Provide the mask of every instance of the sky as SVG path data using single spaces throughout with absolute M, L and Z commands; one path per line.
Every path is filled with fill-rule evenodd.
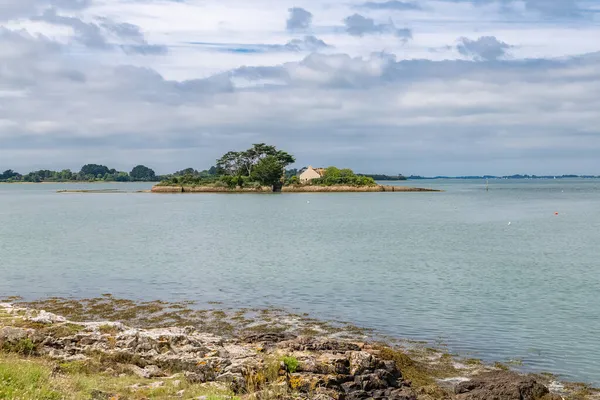
M 126 171 L 142 163 L 163 174 L 188 167 L 208 169 L 222 153 L 249 148 L 254 143 L 270 143 L 297 156 L 296 167 L 337 165 L 360 172 L 414 175 L 600 174 L 600 0 L 72 0 L 0 0 L 0 170 L 79 169 L 83 163 L 98 163 Z

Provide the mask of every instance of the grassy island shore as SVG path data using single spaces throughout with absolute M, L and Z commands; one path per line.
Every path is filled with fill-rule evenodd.
M 416 342 L 383 342 L 367 331 L 342 323 L 328 323 L 274 309 L 195 309 L 190 303 L 136 302 L 105 295 L 101 298 L 78 300 L 54 298 L 29 304 L 10 299 L 0 303 L 0 399 L 204 399 L 296 399 L 345 400 L 364 399 L 430 400 L 478 400 L 482 399 L 521 400 L 598 399 L 599 392 L 582 384 L 560 384 L 550 375 L 525 375 L 510 371 L 504 364 L 486 365 L 478 360 L 461 358 Z
M 399 186 L 386 185 L 364 186 L 352 186 L 346 185 L 324 186 L 300 185 L 291 185 L 289 186 L 283 186 L 280 191 L 284 193 L 349 193 L 353 192 L 362 193 L 385 192 L 441 192 L 439 190 Z M 155 193 L 274 193 L 273 188 L 268 186 L 248 187 L 234 187 L 234 188 L 219 186 L 197 186 L 163 185 L 155 185 L 150 192 Z

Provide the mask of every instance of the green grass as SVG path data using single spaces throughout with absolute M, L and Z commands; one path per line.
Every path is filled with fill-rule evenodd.
M 283 357 L 283 361 L 286 367 L 286 370 L 290 373 L 294 373 L 298 370 L 299 363 L 298 359 L 295 357 L 289 356 Z
M 19 339 L 16 343 L 3 343 L 0 349 L 5 352 L 12 353 L 16 353 L 22 355 L 29 356 L 35 354 L 36 350 L 36 346 L 30 338 Z
M 63 398 L 63 395 L 52 387 L 49 369 L 31 362 L 25 361 L 17 361 L 11 358 L 5 359 L 0 358 L 0 399 L 22 399 L 59 400 Z
M 236 399 L 231 391 L 204 384 L 191 384 L 181 377 L 179 385 L 175 385 L 172 380 L 144 379 L 131 375 L 117 375 L 99 371 L 94 368 L 88 368 L 84 362 L 73 362 L 57 364 L 51 361 L 39 358 L 27 358 L 14 354 L 0 353 L 0 399 L 23 400 L 72 400 L 89 399 L 93 391 L 99 391 L 113 395 L 117 398 L 136 400 L 147 399 L 171 399 L 176 397 L 177 392 L 184 390 L 184 398 L 195 398 L 199 396 L 207 396 L 209 400 L 224 399 Z M 164 381 L 164 386 L 156 388 L 147 387 L 151 382 Z M 136 384 L 143 385 L 138 390 L 131 388 Z

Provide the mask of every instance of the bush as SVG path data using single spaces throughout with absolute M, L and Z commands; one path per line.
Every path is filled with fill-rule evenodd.
M 375 186 L 376 184 L 375 180 L 371 177 L 359 176 L 349 169 L 339 169 L 335 167 L 330 167 L 325 170 L 324 175 L 320 178 L 311 181 L 312 185 L 328 186 L 337 185 L 364 186 Z
M 297 185 L 301 183 L 299 177 L 297 176 L 291 176 L 286 182 L 287 185 Z
M 286 367 L 286 370 L 290 373 L 294 373 L 297 371 L 299 364 L 297 358 L 291 356 L 287 356 L 283 358 L 283 361 Z

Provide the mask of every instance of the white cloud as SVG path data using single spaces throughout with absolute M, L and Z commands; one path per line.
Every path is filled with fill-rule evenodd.
M 234 0 L 224 2 L 188 0 L 184 2 L 104 0 L 77 3 L 69 8 L 66 1 L 32 1 L 0 11 L 0 63 L 0 169 L 77 168 L 82 162 L 101 162 L 127 169 L 142 161 L 163 172 L 190 166 L 208 167 L 221 152 L 260 141 L 272 142 L 296 154 L 301 164 L 338 164 L 364 171 L 429 174 L 509 173 L 598 173 L 600 162 L 596 154 L 600 149 L 600 58 L 594 37 L 600 33 L 593 21 L 573 14 L 578 24 L 546 18 L 553 13 L 532 2 L 461 2 L 422 0 L 418 9 L 394 2 L 371 4 L 356 0 L 345 3 L 310 0 L 295 2 L 284 0 L 275 7 L 265 0 L 251 3 Z M 347 33 L 342 21 L 357 12 L 378 29 L 358 38 Z M 299 32 L 286 30 L 289 8 L 310 10 L 313 21 Z M 406 43 L 382 32 L 391 27 L 409 27 L 415 38 Z M 128 46 L 163 46 L 169 51 L 141 54 L 121 51 Z M 503 43 L 510 43 L 510 60 L 499 61 L 507 49 Z M 456 48 L 456 39 L 464 37 L 462 47 Z M 480 61 L 464 60 L 466 54 Z

